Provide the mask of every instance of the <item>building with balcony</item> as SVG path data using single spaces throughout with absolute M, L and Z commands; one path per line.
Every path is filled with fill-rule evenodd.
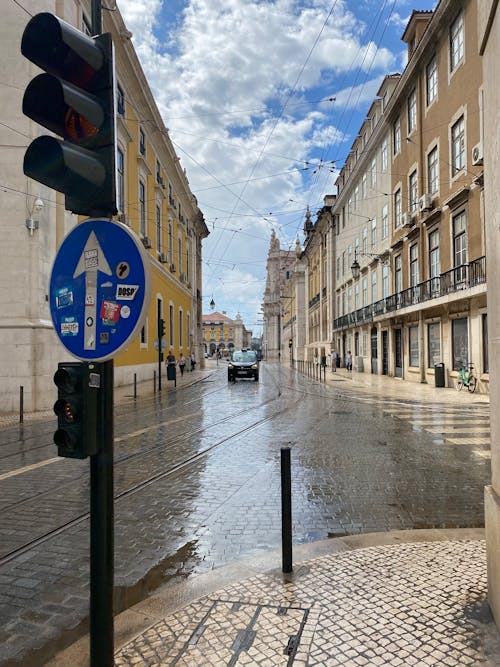
M 488 391 L 488 373 L 485 246 L 483 204 L 482 69 L 477 40 L 477 1 L 441 1 L 434 12 L 413 12 L 402 38 L 408 47 L 408 63 L 403 73 L 386 78 L 337 180 L 338 196 L 333 208 L 336 224 L 336 315 L 333 322 L 333 338 L 342 355 L 350 348 L 358 368 L 372 373 L 387 374 L 418 382 L 434 382 L 435 365 L 444 363 L 446 384 L 451 384 L 462 366 L 473 363 L 482 391 Z

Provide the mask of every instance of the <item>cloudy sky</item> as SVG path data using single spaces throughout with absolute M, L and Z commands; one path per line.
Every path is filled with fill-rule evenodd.
M 212 297 L 218 311 L 225 311 L 230 318 L 240 313 L 246 326 L 258 334 L 262 331 L 260 311 L 265 286 L 266 262 L 271 232 L 274 228 L 283 248 L 294 248 L 297 235 L 302 243 L 302 229 L 307 206 L 313 213 L 321 207 L 324 195 L 335 193 L 334 182 L 384 74 L 403 71 L 407 46 L 400 39 L 412 9 L 434 9 L 436 0 L 117 0 L 156 100 L 211 234 L 203 245 L 204 298 L 202 311 L 209 314 Z

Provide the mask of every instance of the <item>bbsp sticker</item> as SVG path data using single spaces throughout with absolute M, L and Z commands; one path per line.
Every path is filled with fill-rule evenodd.
M 116 300 L 134 300 L 135 297 L 139 289 L 139 285 L 134 285 L 118 284 L 116 291 Z

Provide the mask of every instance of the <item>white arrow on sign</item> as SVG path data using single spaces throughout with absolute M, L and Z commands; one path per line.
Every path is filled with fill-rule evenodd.
M 96 350 L 96 344 L 97 299 L 97 275 L 99 271 L 108 275 L 112 273 L 95 233 L 92 231 L 88 238 L 73 275 L 73 279 L 77 277 L 82 273 L 85 273 L 85 323 L 84 346 L 84 350 Z

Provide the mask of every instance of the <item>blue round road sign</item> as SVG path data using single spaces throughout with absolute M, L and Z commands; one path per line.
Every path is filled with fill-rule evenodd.
M 88 220 L 79 224 L 66 236 L 55 259 L 50 279 L 50 309 L 55 330 L 61 342 L 70 353 L 80 360 L 105 361 L 115 356 L 137 335 L 145 320 L 150 299 L 148 257 L 141 243 L 127 226 L 107 220 Z

